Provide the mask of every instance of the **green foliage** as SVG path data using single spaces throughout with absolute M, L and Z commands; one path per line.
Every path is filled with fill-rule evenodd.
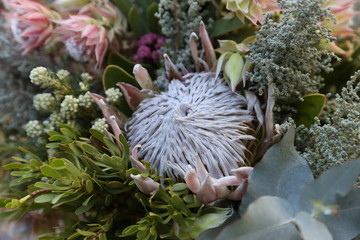
M 312 182 L 309 173 L 309 168 L 304 160 L 295 152 L 293 144 L 294 130 L 292 127 L 282 140 L 269 149 L 263 160 L 255 167 L 249 179 L 249 188 L 243 201 L 241 208 L 244 213 L 240 219 L 223 228 L 216 240 L 263 239 L 276 240 L 280 235 L 283 240 L 302 239 L 333 239 L 337 240 L 350 239 L 356 236 L 360 230 L 359 217 L 360 203 L 355 200 L 359 193 L 359 189 L 351 189 L 360 172 L 360 160 L 354 160 L 336 168 L 331 169 Z M 267 167 L 267 172 L 263 170 Z
M 136 37 L 139 37 L 149 32 L 160 33 L 160 28 L 157 17 L 155 15 L 158 10 L 158 3 L 153 1 L 147 0 L 137 0 L 133 1 L 127 0 L 115 0 L 114 2 L 118 7 L 122 13 L 126 16 L 129 24 Z M 139 21 L 139 19 L 143 19 L 143 21 Z
M 205 207 L 194 194 L 192 194 L 184 183 L 179 183 L 175 184 L 171 184 L 165 188 L 160 187 L 160 188 L 152 197 L 147 197 L 142 194 L 136 196 L 146 209 L 150 209 L 144 217 L 134 225 L 127 227 L 123 232 L 123 236 L 127 236 L 136 234 L 136 239 L 140 240 L 147 239 L 155 240 L 159 238 L 182 239 L 180 240 L 194 239 L 202 232 L 207 229 L 216 227 L 223 223 L 228 217 L 229 211 L 227 208 Z M 169 226 L 169 222 L 173 222 L 173 224 Z
M 310 127 L 315 121 L 315 117 L 318 117 L 322 111 L 326 102 L 326 96 L 322 94 L 310 94 L 302 97 L 303 99 L 298 100 L 290 105 L 296 109 L 296 112 L 293 117 L 297 126 L 302 125 L 306 127 Z
M 214 22 L 213 27 L 210 32 L 210 36 L 213 37 L 217 37 L 228 33 L 244 26 L 244 23 L 239 20 L 238 18 L 234 17 L 235 18 L 227 19 L 218 19 Z
M 115 87 L 118 82 L 122 82 L 127 83 L 136 87 L 140 89 L 141 88 L 133 76 L 128 73 L 127 71 L 122 68 L 118 66 L 112 65 L 110 65 L 105 68 L 103 75 L 103 86 L 105 90 L 110 88 Z
M 57 151 L 54 156 L 45 160 L 30 152 L 25 149 L 20 149 L 30 155 L 29 159 L 14 157 L 15 161 L 3 166 L 7 170 L 11 170 L 11 175 L 15 177 L 10 184 L 13 189 L 27 189 L 27 193 L 20 191 L 0 200 L 0 206 L 6 210 L 1 214 L 0 218 L 19 219 L 30 211 L 38 210 L 51 212 L 56 209 L 71 215 L 74 219 L 68 218 L 69 226 L 59 233 L 50 233 L 39 236 L 40 240 L 81 239 L 110 239 L 127 236 L 127 239 L 156 239 L 160 236 L 175 239 L 193 239 L 206 229 L 216 227 L 223 223 L 228 218 L 229 208 L 205 207 L 194 194 L 190 192 L 185 183 L 175 183 L 170 179 L 164 179 L 164 183 L 154 195 L 150 196 L 146 195 L 139 190 L 130 175 L 140 175 L 145 178 L 149 177 L 157 182 L 161 179 L 155 170 L 151 168 L 149 163 L 143 162 L 146 168 L 145 172 L 130 167 L 130 151 L 126 140 L 122 135 L 109 137 L 96 129 L 90 129 L 91 138 L 83 138 L 75 129 L 68 125 L 60 124 L 59 131 L 52 131 L 48 132 L 50 143 L 46 146 Z

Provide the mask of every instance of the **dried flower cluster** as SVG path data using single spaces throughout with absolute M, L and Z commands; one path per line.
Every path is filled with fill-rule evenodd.
M 262 94 L 269 82 L 275 83 L 275 94 L 280 101 L 292 97 L 298 97 L 308 93 L 316 93 L 322 85 L 323 78 L 318 74 L 322 71 L 328 72 L 332 70 L 331 66 L 331 62 L 336 56 L 324 50 L 319 50 L 318 45 L 322 41 L 329 41 L 333 40 L 328 29 L 324 26 L 320 26 L 318 23 L 331 16 L 330 12 L 322 8 L 323 0 L 307 1 L 309 0 L 287 1 L 280 0 L 278 5 L 284 10 L 283 15 L 279 22 L 274 21 L 271 14 L 266 14 L 264 23 L 256 36 L 256 41 L 250 47 L 250 51 L 249 58 L 254 65 L 254 70 L 251 79 L 254 88 Z

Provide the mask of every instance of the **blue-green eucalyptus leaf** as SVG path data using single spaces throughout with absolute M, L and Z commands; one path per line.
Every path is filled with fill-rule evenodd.
M 332 235 L 334 240 L 352 239 L 356 237 L 360 232 L 360 188 L 354 188 L 344 197 L 337 196 L 337 199 L 335 205 L 339 206 L 334 213 L 325 215 L 323 214 L 318 217 L 319 220 L 325 223 Z
M 360 172 L 360 159 L 358 160 L 353 160 L 343 164 L 343 165 L 331 169 L 322 174 L 319 178 L 304 188 L 304 190 L 301 195 L 300 203 L 303 210 L 308 212 L 312 212 L 316 209 L 314 209 L 313 201 L 321 201 L 325 205 L 332 205 L 336 203 L 336 195 L 344 196 L 348 194 L 352 188 L 354 183 L 358 177 Z
M 277 196 L 289 200 L 297 211 L 298 209 L 297 205 L 301 189 L 307 184 L 313 180 L 313 176 L 310 168 L 306 160 L 302 158 L 296 150 L 293 143 L 294 142 L 295 130 L 292 126 L 287 132 L 280 142 L 271 147 L 266 153 L 261 161 L 256 165 L 249 178 L 249 183 L 246 195 L 244 196 L 240 209 L 243 214 L 247 207 L 256 199 L 262 196 L 268 195 L 271 196 Z
M 278 197 L 270 196 L 262 196 L 249 205 L 247 210 L 241 219 L 224 228 L 220 235 L 215 240 L 269 240 L 299 240 L 300 237 L 293 220 L 294 214 L 291 204 L 286 200 Z
M 324 223 L 323 223 L 319 221 L 310 214 L 307 212 L 301 211 L 296 214 L 295 218 L 296 224 L 298 227 L 300 231 L 303 240 L 333 240 L 332 236 L 329 230 Z

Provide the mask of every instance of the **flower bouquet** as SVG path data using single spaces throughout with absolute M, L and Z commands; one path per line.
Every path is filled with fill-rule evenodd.
M 359 3 L 355 0 L 205 0 L 188 1 L 168 0 L 152 1 L 148 0 L 2 0 L 0 24 L 0 154 L 1 158 L 0 239 L 77 240 L 135 239 L 140 240 L 170 239 L 175 240 L 255 240 L 259 239 L 350 240 L 360 235 L 360 29 Z

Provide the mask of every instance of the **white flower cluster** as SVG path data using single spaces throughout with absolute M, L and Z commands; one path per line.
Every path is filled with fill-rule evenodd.
M 74 116 L 77 111 L 78 113 L 79 100 L 73 96 L 71 95 L 66 95 L 64 100 L 62 102 L 60 108 L 60 113 L 68 120 L 73 116 Z
M 99 118 L 95 120 L 93 126 L 92 124 L 92 128 L 102 132 L 104 132 L 108 129 L 109 125 L 108 126 L 107 122 L 105 118 Z
M 93 77 L 88 73 L 85 72 L 81 74 L 81 80 L 85 82 L 89 82 L 93 80 Z
M 56 101 L 52 94 L 48 93 L 42 93 L 34 96 L 33 100 L 33 104 L 35 108 L 35 109 L 45 111 L 51 111 L 54 107 L 56 105 Z
M 121 94 L 120 89 L 116 88 L 110 88 L 105 91 L 105 93 L 107 98 L 106 99 L 107 101 L 111 103 L 115 103 L 119 100 L 122 95 L 122 92 Z
M 93 100 L 90 95 L 90 92 L 86 92 L 84 95 L 80 95 L 78 98 L 79 102 L 79 106 L 82 107 L 86 108 L 90 108 L 92 104 Z
M 25 130 L 27 135 L 30 137 L 37 137 L 41 136 L 44 132 L 43 126 L 42 125 L 40 121 L 36 120 L 31 120 L 33 121 L 29 121 L 24 127 Z
M 62 80 L 66 79 L 70 77 L 70 72 L 66 70 L 62 69 L 61 69 L 57 71 L 56 75 Z
M 31 70 L 33 71 L 30 72 L 30 76 L 29 76 L 32 83 L 36 85 L 42 85 L 46 80 L 48 72 L 47 68 L 43 67 L 37 67 Z

